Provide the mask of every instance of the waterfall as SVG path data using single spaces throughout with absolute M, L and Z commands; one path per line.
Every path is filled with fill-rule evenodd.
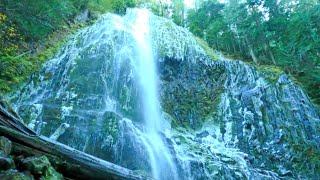
M 150 158 L 153 176 L 157 179 L 177 179 L 177 173 L 176 168 L 166 144 L 160 136 L 159 133 L 163 131 L 161 127 L 162 120 L 160 114 L 160 104 L 158 90 L 158 81 L 155 56 L 153 55 L 152 48 L 151 38 L 149 26 L 149 11 L 144 9 L 145 10 L 138 10 L 137 15 L 135 22 L 133 26 L 133 36 L 137 43 L 138 55 L 135 61 L 138 73 L 138 77 L 141 87 L 143 111 L 143 116 L 145 124 L 145 135 L 143 139 L 148 151 Z
M 221 55 L 213 52 L 185 29 L 176 25 L 170 20 L 156 16 L 144 9 L 131 9 L 122 17 L 112 14 L 105 14 L 91 26 L 81 30 L 70 39 L 53 58 L 47 61 L 38 73 L 34 74 L 24 86 L 10 97 L 10 101 L 29 127 L 46 136 L 51 137 L 64 144 L 140 173 L 149 175 L 159 180 L 186 179 L 248 179 L 280 179 L 280 176 L 296 179 L 307 177 L 293 167 L 315 167 L 312 161 L 307 161 L 305 166 L 298 162 L 305 162 L 303 154 L 297 147 L 306 147 L 313 153 L 320 148 L 319 131 L 320 127 L 319 114 L 301 88 L 293 83 L 287 76 L 276 74 L 267 69 L 258 69 L 239 61 L 227 59 Z M 311 168 L 309 174 L 316 171 Z M 299 141 L 295 138 L 299 135 Z
M 153 54 L 152 49 L 151 39 L 149 27 L 149 23 L 148 21 L 149 15 L 147 10 L 140 10 L 137 14 L 136 21 L 133 27 L 133 36 L 137 43 L 138 55 L 139 56 L 135 59 L 135 63 L 137 68 L 139 79 L 141 86 L 141 91 L 143 95 L 142 97 L 143 103 L 143 112 L 147 130 L 149 132 L 156 132 L 160 130 L 160 126 L 161 122 L 159 108 L 159 98 L 157 85 L 158 81 L 156 66 L 156 61 Z

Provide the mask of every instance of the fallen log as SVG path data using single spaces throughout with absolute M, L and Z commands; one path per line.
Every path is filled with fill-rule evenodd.
M 36 133 L 32 130 L 30 129 L 22 123 L 23 121 L 19 116 L 9 105 L 9 104 L 4 101 L 0 98 L 0 124 L 7 127 L 18 130 L 19 131 L 25 134 L 32 135 L 36 135 Z
M 5 107 L 0 102 L 0 136 L 4 136 L 13 142 L 13 153 L 31 155 L 35 156 L 46 155 L 50 161 L 51 164 L 64 176 L 68 178 L 75 179 L 130 179 L 134 180 L 139 179 L 151 179 L 151 178 L 140 175 L 130 170 L 112 163 L 105 161 L 80 151 L 43 136 L 37 134 L 23 124 L 20 118 L 11 108 Z

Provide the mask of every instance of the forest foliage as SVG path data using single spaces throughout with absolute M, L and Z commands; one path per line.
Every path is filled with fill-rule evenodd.
M 217 0 L 195 0 L 194 7 L 186 7 L 184 0 L 63 0 L 52 0 L 48 1 L 42 0 L 0 0 L 0 85 L 0 92 L 7 92 L 11 90 L 13 85 L 20 83 L 46 59 L 53 54 L 58 46 L 56 42 L 51 42 L 53 36 L 60 40 L 64 37 L 59 32 L 69 31 L 75 22 L 75 18 L 85 10 L 89 11 L 91 17 L 98 13 L 112 12 L 120 14 L 125 14 L 127 8 L 140 6 L 149 8 L 157 15 L 172 19 L 176 24 L 190 29 L 193 34 L 206 41 L 211 48 L 221 51 L 237 59 L 253 62 L 256 66 L 276 69 L 280 68 L 300 82 L 314 101 L 320 105 L 320 4 L 318 0 L 226 0 L 222 3 Z M 44 47 L 45 51 L 39 51 L 39 47 Z
M 315 102 L 320 104 L 320 2 L 316 0 L 249 0 L 242 1 L 234 0 L 230 0 L 224 4 L 214 0 L 198 1 L 199 6 L 189 11 L 186 20 L 187 25 L 194 34 L 204 39 L 212 48 L 231 54 L 235 57 L 241 59 L 249 59 L 259 66 L 270 65 L 278 66 L 301 83 Z

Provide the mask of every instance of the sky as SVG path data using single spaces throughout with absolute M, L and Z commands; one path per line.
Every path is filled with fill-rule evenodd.
M 184 0 L 184 3 L 187 8 L 193 8 L 194 6 L 194 0 Z

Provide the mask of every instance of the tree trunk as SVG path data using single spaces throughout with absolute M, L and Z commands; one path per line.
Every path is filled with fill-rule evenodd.
M 182 27 L 186 27 L 185 22 L 185 16 L 184 18 L 185 14 L 185 7 L 183 7 L 181 17 L 181 25 Z
M 276 65 L 276 62 L 272 51 L 269 47 L 268 50 L 268 52 L 274 65 Z
M 4 103 L 0 100 L 0 136 L 4 136 L 13 142 L 13 153 L 36 156 L 41 155 L 46 155 L 50 161 L 52 165 L 56 168 L 58 172 L 62 173 L 64 177 L 75 179 L 134 179 L 132 180 L 141 179 L 151 179 L 140 175 L 130 170 L 100 159 L 55 141 L 43 136 L 37 134 L 25 126 L 17 114 L 16 114 Z
M 233 49 L 233 53 L 236 53 L 236 48 L 233 40 L 231 39 Z
M 240 54 L 244 53 L 242 52 L 241 43 L 241 39 L 239 39 L 239 48 Z
M 258 64 L 258 60 L 253 50 L 252 46 L 249 42 L 247 37 L 245 37 L 246 42 L 248 46 L 250 55 L 255 64 Z
M 214 43 L 214 49 L 218 50 L 218 42 L 216 40 Z

